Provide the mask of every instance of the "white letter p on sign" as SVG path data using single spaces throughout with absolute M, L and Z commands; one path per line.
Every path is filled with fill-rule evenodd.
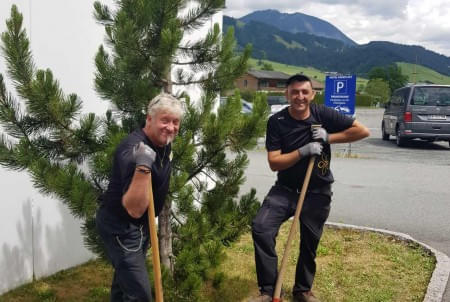
M 341 92 L 339 91 L 345 87 L 345 85 L 343 81 L 338 81 L 336 84 L 336 92 L 339 93 Z

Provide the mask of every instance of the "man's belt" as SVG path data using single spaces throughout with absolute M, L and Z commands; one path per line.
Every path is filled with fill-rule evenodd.
M 329 184 L 324 186 L 316 188 L 309 188 L 307 189 L 307 193 L 322 194 L 330 196 L 332 196 L 331 184 Z M 275 185 L 279 187 L 280 187 L 292 193 L 299 194 L 300 194 L 300 189 L 296 188 L 295 189 L 285 185 L 277 184 Z

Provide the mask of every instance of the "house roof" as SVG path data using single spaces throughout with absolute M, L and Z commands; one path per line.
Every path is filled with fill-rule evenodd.
M 324 88 L 324 84 L 313 79 L 311 79 L 311 82 L 314 89 L 319 89 L 323 90 Z
M 287 80 L 290 76 L 290 75 L 285 73 L 276 71 L 258 70 L 249 70 L 248 73 L 256 78 L 261 79 L 276 79 Z
M 248 73 L 249 74 L 258 79 L 270 79 L 283 80 L 287 80 L 291 75 L 287 74 L 283 72 L 276 71 L 258 70 L 249 70 Z M 315 80 L 310 78 L 312 83 L 313 88 L 316 89 L 323 90 L 324 88 L 324 84 Z

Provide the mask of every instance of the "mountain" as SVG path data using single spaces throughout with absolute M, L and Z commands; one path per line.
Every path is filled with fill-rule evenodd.
M 342 41 L 301 32 L 293 33 L 283 31 L 272 25 L 255 21 L 244 22 L 224 15 L 223 20 L 223 29 L 225 33 L 230 26 L 234 27 L 236 40 L 240 48 L 249 43 L 253 45 L 253 57 L 272 60 L 282 63 L 300 66 L 310 66 L 325 71 L 334 71 L 346 74 L 352 73 L 365 76 L 369 70 L 375 66 L 383 66 L 397 62 L 416 63 L 432 69 L 444 75 L 450 75 L 450 58 L 428 50 L 420 46 L 403 45 L 390 42 L 376 41 L 361 45 L 350 45 Z
M 245 23 L 252 21 L 260 22 L 271 25 L 281 30 L 295 34 L 300 32 L 333 39 L 339 40 L 348 45 L 355 46 L 357 44 L 338 29 L 330 23 L 318 18 L 300 13 L 295 13 L 291 14 L 285 13 L 281 13 L 277 10 L 270 9 L 266 10 L 256 11 L 238 19 Z

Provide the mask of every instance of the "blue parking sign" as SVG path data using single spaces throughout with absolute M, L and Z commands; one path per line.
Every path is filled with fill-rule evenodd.
M 334 109 L 344 114 L 353 116 L 355 112 L 355 102 L 356 82 L 356 78 L 355 74 L 350 76 L 326 76 L 325 91 L 325 105 Z

